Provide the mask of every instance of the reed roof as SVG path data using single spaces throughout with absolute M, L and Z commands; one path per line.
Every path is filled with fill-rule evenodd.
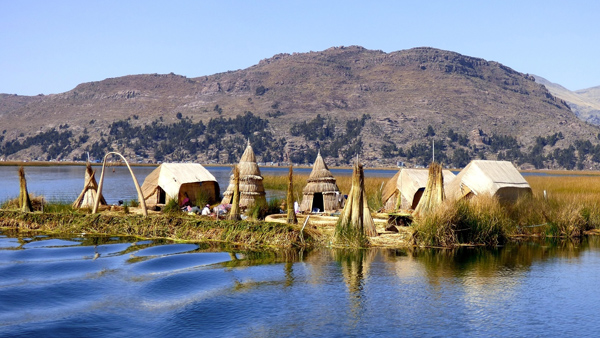
M 258 166 L 254 152 L 249 141 L 237 167 L 239 171 L 239 178 L 240 206 L 245 206 L 251 204 L 253 204 L 254 200 L 266 201 L 262 175 Z M 230 203 L 235 186 L 234 185 L 233 175 L 231 175 L 229 186 L 223 194 L 223 198 L 222 203 Z
M 335 179 L 334 177 L 328 168 L 319 151 L 316 159 L 313 165 L 313 167 L 308 179 L 308 182 L 314 181 L 325 180 L 333 180 L 335 183 Z
M 256 161 L 256 157 L 252 147 L 251 146 L 249 140 L 247 146 L 242 156 L 238 165 L 238 168 L 240 172 L 240 178 L 241 180 L 250 175 L 260 177 L 256 179 L 262 180 L 262 176 L 260 170 Z
M 307 181 L 307 185 L 303 189 L 303 194 L 312 194 L 316 193 L 331 194 L 339 193 L 339 189 L 336 183 L 336 179 L 330 172 L 319 151 L 311 172 Z

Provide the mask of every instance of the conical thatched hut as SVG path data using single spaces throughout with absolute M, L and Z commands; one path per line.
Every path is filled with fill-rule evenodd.
M 416 208 L 421 198 L 427 184 L 428 176 L 428 170 L 424 169 L 401 169 L 385 184 L 382 194 L 382 199 L 385 211 L 392 211 L 398 209 L 402 209 L 407 210 Z M 456 177 L 450 170 L 443 170 L 442 172 L 445 189 L 452 180 Z M 401 201 L 397 201 L 399 193 Z
M 310 212 L 317 209 L 322 212 L 332 212 L 341 208 L 342 200 L 341 201 L 342 196 L 336 183 L 336 179 L 332 175 L 324 161 L 319 151 L 306 185 L 303 190 L 303 199 L 300 207 L 300 211 L 306 211 Z
M 448 186 L 446 190 L 446 195 L 448 199 L 455 200 L 479 194 L 489 194 L 493 196 L 497 196 L 501 201 L 516 201 L 520 195 L 531 194 L 531 187 L 511 162 L 505 161 L 475 160 L 469 163 L 456 177 Z
M 255 155 L 249 141 L 238 165 L 239 175 L 240 207 L 251 207 L 257 204 L 266 205 L 266 196 L 263 184 L 263 178 L 257 164 Z M 230 204 L 233 196 L 234 188 L 233 175 L 228 187 L 223 196 L 222 204 Z
M 89 162 L 86 165 L 85 177 L 83 190 L 77 198 L 72 205 L 73 208 L 93 208 L 95 200 L 97 195 L 98 189 L 98 184 L 95 178 L 95 172 L 92 168 Z M 100 196 L 99 205 L 107 205 L 107 203 L 103 196 Z
M 192 205 L 197 205 L 200 198 L 207 203 L 212 203 L 216 202 L 220 194 L 219 186 L 217 181 L 211 173 L 201 165 L 197 163 L 163 163 L 149 174 L 146 178 L 141 188 L 147 206 L 152 206 L 166 204 L 169 200 L 174 199 L 179 202 L 183 201 L 186 195 Z

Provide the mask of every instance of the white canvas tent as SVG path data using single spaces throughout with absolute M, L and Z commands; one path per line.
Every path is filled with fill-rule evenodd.
M 428 176 L 428 169 L 406 169 L 399 170 L 394 177 L 388 181 L 384 187 L 382 194 L 382 198 L 384 206 L 384 210 L 389 211 L 395 210 L 399 193 L 400 193 L 401 201 L 399 208 L 404 210 L 415 209 L 419 202 L 427 184 Z M 445 190 L 449 183 L 454 180 L 455 174 L 448 170 L 443 170 L 442 172 L 444 183 Z
M 516 201 L 522 194 L 531 194 L 531 187 L 512 163 L 507 161 L 474 160 L 467 165 L 456 177 L 454 181 L 449 184 L 446 190 L 446 195 L 448 199 L 455 200 L 475 195 L 486 193 L 499 198 L 504 201 Z
M 181 203 L 187 194 L 192 205 L 197 205 L 197 199 L 201 198 L 206 200 L 207 204 L 216 202 L 220 194 L 219 186 L 217 181 L 213 175 L 201 165 L 196 163 L 163 163 L 147 176 L 142 186 L 142 192 L 147 205 L 152 206 L 162 204 L 166 204 L 169 200 L 174 199 Z

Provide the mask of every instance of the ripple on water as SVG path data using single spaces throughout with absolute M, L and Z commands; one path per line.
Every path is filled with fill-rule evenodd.
M 208 297 L 218 295 L 231 288 L 234 284 L 230 274 L 222 269 L 203 269 L 205 270 L 191 271 L 178 273 L 161 277 L 147 283 L 139 290 L 138 296 L 145 307 L 157 309 L 169 309 L 181 307 Z
M 23 248 L 36 248 L 51 247 L 72 246 L 76 246 L 82 244 L 76 241 L 75 241 L 59 239 L 44 239 L 44 240 L 27 243 L 23 245 Z
M 168 245 L 164 245 L 147 248 L 138 251 L 134 254 L 139 257 L 142 256 L 158 256 L 174 254 L 187 252 L 195 250 L 199 248 L 199 246 L 195 244 L 172 244 Z
M 0 249 L 9 248 L 16 248 L 20 246 L 18 239 L 14 238 L 12 238 L 0 237 Z
M 140 262 L 134 264 L 131 270 L 132 272 L 145 274 L 150 273 L 163 273 L 178 270 L 204 266 L 228 261 L 231 259 L 228 253 L 218 252 L 216 253 L 194 253 L 180 254 L 155 258 Z
M 93 274 L 99 273 L 106 268 L 106 264 L 89 260 L 72 260 L 70 261 L 44 262 L 26 263 L 4 266 L 0 266 L 0 275 L 4 277 L 0 281 L 0 286 L 10 286 L 33 283 L 49 283 L 77 278 L 86 278 Z

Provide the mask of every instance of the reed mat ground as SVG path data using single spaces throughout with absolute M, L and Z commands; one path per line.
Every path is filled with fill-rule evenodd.
M 277 223 L 248 221 L 229 221 L 185 215 L 154 215 L 146 217 L 129 214 L 118 214 L 54 213 L 25 213 L 18 211 L 0 210 L 0 227 L 16 229 L 20 232 L 40 231 L 50 233 L 73 234 L 104 234 L 132 236 L 142 238 L 164 238 L 179 241 L 191 241 L 195 242 L 216 241 L 248 247 L 277 247 L 284 248 L 306 246 L 314 246 L 325 240 L 320 232 L 305 228 L 301 234 L 300 227 Z

